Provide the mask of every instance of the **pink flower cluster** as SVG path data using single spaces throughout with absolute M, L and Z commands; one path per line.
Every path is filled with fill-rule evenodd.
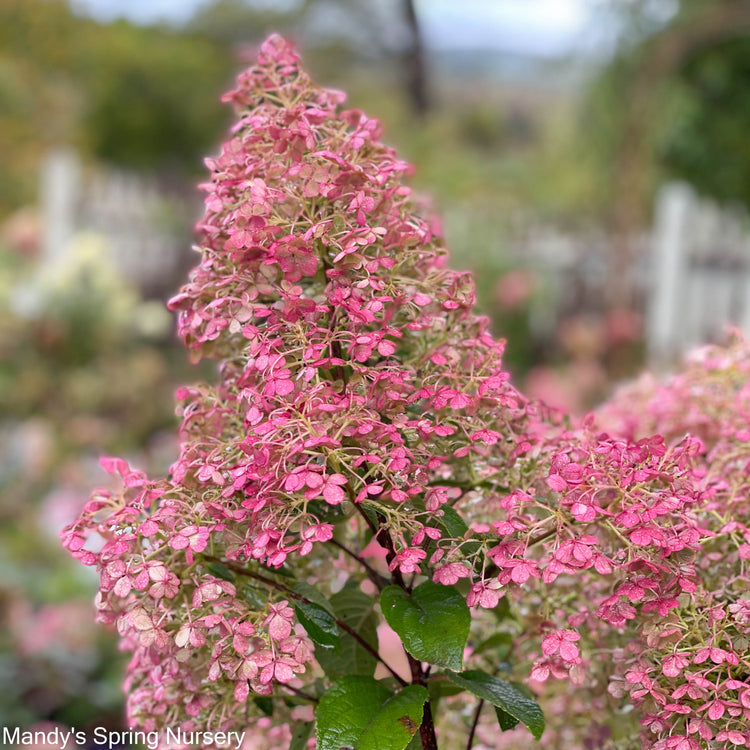
M 288 565 L 304 566 L 315 546 L 332 541 L 334 524 L 343 524 L 354 547 L 365 529 L 387 548 L 387 566 L 399 576 L 426 571 L 426 548 L 444 535 L 443 510 L 457 484 L 472 484 L 477 470 L 495 473 L 532 445 L 521 434 L 526 405 L 501 369 L 502 346 L 486 333 L 487 321 L 473 314 L 474 292 L 472 277 L 445 268 L 446 253 L 430 224 L 415 213 L 402 178 L 410 168 L 378 141 L 379 125 L 356 110 L 341 110 L 342 94 L 313 86 L 288 43 L 275 36 L 263 45 L 257 66 L 240 75 L 237 89 L 225 97 L 236 105 L 240 117 L 220 155 L 208 162 L 213 178 L 206 185 L 206 213 L 199 225 L 201 262 L 169 307 L 179 313 L 179 331 L 196 357 L 207 356 L 220 361 L 218 385 L 183 388 L 178 393 L 182 420 L 180 454 L 167 479 L 153 482 L 116 459 L 106 465 L 123 477 L 122 494 L 97 493 L 63 536 L 64 544 L 78 559 L 100 570 L 99 616 L 116 625 L 133 657 L 127 679 L 131 720 L 145 726 L 210 723 L 214 727 L 244 720 L 248 690 L 262 695 L 293 681 L 311 659 L 308 641 L 295 630 L 277 570 Z M 99 552 L 88 539 L 101 536 Z
M 684 588 L 677 607 L 665 617 L 662 626 L 645 630 L 642 639 L 621 656 L 621 682 L 612 684 L 612 693 L 625 694 L 645 713 L 642 722 L 655 747 L 688 750 L 707 746 L 728 748 L 750 746 L 750 505 L 750 429 L 750 344 L 739 335 L 729 347 L 710 347 L 694 352 L 685 370 L 662 384 L 645 379 L 620 391 L 596 416 L 608 428 L 636 436 L 651 431 L 662 433 L 671 445 L 687 433 L 697 436 L 692 472 L 699 495 L 691 516 L 701 539 L 692 552 L 670 553 L 695 573 L 695 583 Z
M 502 590 L 527 612 L 527 632 L 542 634 L 519 639 L 517 653 L 532 660 L 531 679 L 538 681 L 566 677 L 577 686 L 574 694 L 559 694 L 555 704 L 562 724 L 546 735 L 549 746 L 584 747 L 610 739 L 610 746 L 693 749 L 750 747 L 750 509 L 748 475 L 750 459 L 750 344 L 739 337 L 729 348 L 707 348 L 694 354 L 685 371 L 662 384 L 647 378 L 625 388 L 575 430 L 555 435 L 548 429 L 528 486 L 502 499 L 490 528 L 511 535 L 507 543 L 517 554 L 496 559 L 499 577 L 511 575 Z M 578 732 L 570 735 L 575 708 L 583 713 Z M 608 689 L 610 704 L 602 705 L 601 692 Z M 640 733 L 627 719 L 628 715 L 639 721 Z M 635 707 L 637 712 L 623 714 L 623 705 Z M 513 590 L 529 572 L 522 591 Z M 600 712 L 592 723 L 591 706 Z M 602 721 L 611 725 L 602 736 Z M 549 489 L 558 499 L 550 504 Z

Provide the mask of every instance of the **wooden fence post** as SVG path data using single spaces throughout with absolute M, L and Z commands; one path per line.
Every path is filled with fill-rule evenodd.
M 57 149 L 50 152 L 43 162 L 40 177 L 40 203 L 43 217 L 41 265 L 53 265 L 64 257 L 67 245 L 75 233 L 77 224 L 77 213 L 81 196 L 81 168 L 76 155 L 69 149 Z
M 680 351 L 682 337 L 679 329 L 684 321 L 685 306 L 687 295 L 685 270 L 688 252 L 687 241 L 690 213 L 695 201 L 694 193 L 687 184 L 673 183 L 662 188 L 657 200 L 654 231 L 652 241 L 652 263 L 646 331 L 648 364 L 658 369 L 667 365 Z

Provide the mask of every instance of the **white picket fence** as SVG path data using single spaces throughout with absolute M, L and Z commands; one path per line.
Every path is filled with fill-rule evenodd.
M 83 231 L 94 232 L 101 235 L 110 258 L 123 277 L 148 295 L 165 293 L 179 285 L 190 246 L 190 207 L 181 199 L 167 193 L 153 180 L 143 176 L 109 168 L 85 170 L 75 154 L 67 150 L 55 150 L 48 155 L 41 170 L 40 198 L 44 227 L 42 241 L 42 263 L 53 264 L 62 260 L 76 234 Z
M 642 303 L 646 321 L 646 348 L 651 366 L 660 367 L 673 363 L 690 347 L 722 338 L 731 324 L 750 334 L 750 221 L 744 210 L 719 206 L 699 198 L 689 186 L 675 183 L 663 188 L 656 204 L 653 230 L 635 241 L 629 283 Z M 124 277 L 149 294 L 168 293 L 179 285 L 190 259 L 190 206 L 180 205 L 147 178 L 109 169 L 85 172 L 76 156 L 67 150 L 50 153 L 42 171 L 41 200 L 44 218 L 43 263 L 58 262 L 76 231 L 93 230 L 104 236 L 111 258 Z M 531 313 L 531 325 L 537 337 L 554 336 L 559 318 L 578 312 L 597 313 L 607 309 L 606 288 L 615 243 L 602 230 L 573 235 L 534 223 L 509 229 L 498 216 L 474 215 L 464 207 L 453 215 L 447 211 L 446 224 L 451 224 L 454 248 L 460 251 L 452 258 L 460 267 L 487 266 L 488 257 L 504 254 L 512 264 L 525 265 L 533 271 L 544 292 L 535 298 Z M 177 222 L 165 218 L 177 208 Z M 461 246 L 475 256 L 462 258 Z
M 648 297 L 646 340 L 650 362 L 656 366 L 670 363 L 691 347 L 725 338 L 729 326 L 738 327 L 750 336 L 750 223 L 746 211 L 739 208 L 723 207 L 699 198 L 688 185 L 674 183 L 663 188 L 657 201 L 655 223 L 652 241 L 651 280 Z
M 645 343 L 649 366 L 660 369 L 674 365 L 687 350 L 695 346 L 726 339 L 729 327 L 737 327 L 750 337 L 750 219 L 745 209 L 717 205 L 698 196 L 688 185 L 673 182 L 662 189 L 656 202 L 652 229 L 629 240 L 632 262 L 627 270 L 628 278 L 617 278 L 629 288 L 645 321 Z M 602 230 L 572 233 L 532 221 L 509 228 L 500 217 L 465 214 L 446 215 L 457 263 L 485 265 L 487 256 L 493 254 L 506 265 L 525 266 L 532 271 L 542 292 L 532 300 L 531 326 L 537 338 L 553 340 L 560 320 L 575 313 L 600 314 L 610 308 L 607 289 L 612 283 L 613 259 L 619 248 L 617 241 Z M 478 253 L 464 259 L 462 247 L 478 247 Z

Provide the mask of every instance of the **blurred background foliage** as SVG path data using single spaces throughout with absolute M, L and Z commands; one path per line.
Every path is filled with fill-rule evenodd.
M 301 0 L 256 6 L 249 0 L 206 0 L 184 25 L 139 26 L 125 20 L 103 24 L 76 12 L 63 0 L 1 0 L 0 5 L 0 147 L 4 156 L 0 171 L 0 217 L 34 199 L 39 154 L 51 145 L 68 142 L 86 156 L 134 169 L 200 174 L 202 156 L 214 149 L 230 118 L 217 99 L 257 44 L 274 29 L 300 42 L 310 69 L 324 84 L 346 87 L 353 105 L 367 105 L 385 122 L 387 136 L 417 162 L 423 183 L 442 199 L 498 197 L 571 221 L 592 220 L 612 211 L 616 156 L 639 140 L 639 166 L 658 170 L 639 199 L 647 206 L 657 181 L 672 176 L 686 177 L 715 197 L 750 202 L 746 138 L 750 96 L 743 85 L 749 64 L 750 11 L 745 0 L 602 0 L 595 6 L 599 21 L 617 40 L 581 57 L 515 60 L 488 49 L 432 52 L 415 48 L 414 33 L 406 18 L 407 0 L 373 3 L 362 0 Z M 414 82 L 414 56 L 420 56 L 422 72 Z M 425 110 L 414 128 L 414 111 Z
M 91 625 L 93 577 L 84 575 L 59 552 L 56 533 L 79 509 L 92 486 L 103 482 L 96 460 L 101 454 L 123 454 L 153 473 L 165 472 L 175 452 L 172 391 L 177 384 L 210 376 L 210 370 L 194 371 L 170 335 L 171 324 L 154 292 L 125 280 L 101 249 L 102 236 L 76 233 L 56 266 L 41 252 L 44 218 L 39 211 L 39 171 L 50 148 L 72 147 L 86 168 L 102 166 L 135 172 L 176 190 L 184 204 L 169 220 L 185 233 L 186 214 L 198 218 L 197 182 L 205 177 L 202 158 L 216 151 L 232 115 L 218 100 L 270 30 L 283 32 L 301 46 L 307 68 L 320 83 L 347 90 L 351 104 L 384 121 L 385 139 L 418 168 L 413 184 L 443 217 L 453 265 L 476 271 L 479 308 L 491 317 L 495 333 L 508 338 L 507 364 L 523 387 L 561 405 L 582 411 L 642 364 L 642 300 L 626 288 L 626 267 L 636 261 L 631 239 L 648 228 L 655 192 L 667 179 L 687 179 L 705 196 L 750 206 L 750 4 L 744 0 L 597 0 L 589 3 L 599 42 L 576 54 L 529 55 L 483 47 L 432 49 L 416 5 L 408 0 L 302 0 L 282 2 L 204 0 L 186 21 L 143 26 L 123 19 L 104 23 L 63 0 L 0 0 L 0 570 L 0 724 L 28 726 L 40 720 L 82 726 L 121 722 L 120 668 L 111 639 Z M 552 256 L 523 254 L 550 232 L 610 238 L 599 257 L 601 288 L 593 300 L 573 285 L 563 299 L 553 294 L 559 267 Z M 160 289 L 176 289 L 191 260 L 188 253 L 174 278 L 164 278 Z
M 620 33 L 612 56 L 589 78 L 583 111 L 594 135 L 590 141 L 596 156 L 591 165 L 597 176 L 598 207 L 611 217 L 613 228 L 623 231 L 648 221 L 655 190 L 668 179 L 687 179 L 700 193 L 716 199 L 750 205 L 750 161 L 746 137 L 750 114 L 750 94 L 744 84 L 750 59 L 750 4 L 741 0 L 634 0 L 602 6 L 616 19 Z

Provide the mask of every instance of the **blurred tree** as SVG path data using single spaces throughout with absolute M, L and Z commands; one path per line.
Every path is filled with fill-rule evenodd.
M 409 31 L 409 40 L 405 53 L 407 69 L 407 86 L 413 107 L 418 114 L 423 115 L 428 111 L 431 103 L 429 93 L 427 68 L 426 59 L 419 20 L 415 5 L 414 0 L 401 0 Z
M 122 20 L 106 25 L 75 14 L 66 0 L 0 0 L 0 216 L 34 198 L 39 157 L 52 145 L 71 144 L 84 154 L 130 168 L 147 168 L 163 174 L 200 170 L 202 157 L 218 139 L 226 120 L 226 108 L 219 105 L 219 96 L 230 84 L 241 44 L 258 42 L 274 29 L 306 41 L 319 76 L 347 86 L 351 69 L 366 67 L 388 77 L 397 68 L 415 112 L 424 113 L 429 104 L 426 67 L 417 14 L 412 0 L 388 0 L 380 4 L 357 0 L 207 0 L 184 29 L 137 26 Z
M 36 182 L 36 169 L 39 153 L 55 142 L 71 140 L 81 111 L 81 97 L 72 81 L 71 72 L 74 66 L 74 30 L 82 23 L 75 19 L 65 3 L 60 0 L 0 0 L 0 211 L 17 206 L 31 198 Z
M 602 155 L 609 164 L 610 189 L 607 202 L 611 228 L 619 243 L 612 259 L 611 294 L 616 305 L 628 307 L 633 293 L 623 282 L 633 261 L 632 236 L 645 225 L 654 190 L 661 179 L 678 177 L 690 179 L 700 191 L 718 198 L 740 200 L 750 205 L 750 159 L 740 158 L 750 152 L 742 137 L 750 124 L 750 90 L 744 85 L 750 65 L 750 3 L 745 0 L 677 0 L 668 7 L 650 0 L 614 4 L 621 30 L 619 48 L 592 88 L 591 109 Z
M 622 94 L 627 106 L 615 155 L 622 187 L 614 208 L 620 211 L 619 223 L 624 230 L 640 219 L 644 199 L 648 194 L 648 177 L 653 181 L 652 165 L 664 168 L 668 177 L 685 172 L 680 153 L 687 155 L 685 149 L 702 152 L 705 170 L 691 168 L 692 177 L 699 189 L 711 193 L 710 186 L 716 186 L 713 172 L 717 164 L 727 160 L 727 146 L 713 136 L 717 128 L 731 130 L 746 120 L 750 102 L 749 90 L 735 90 L 736 98 L 726 97 L 726 88 L 732 88 L 731 79 L 741 76 L 748 66 L 750 23 L 750 4 L 745 0 L 682 0 L 672 18 L 633 49 L 631 72 Z M 686 142 L 687 133 L 676 115 L 689 109 L 706 125 L 709 119 L 715 124 L 708 131 L 692 128 L 692 145 Z M 658 160 L 657 144 L 661 146 L 661 154 L 672 154 L 669 160 Z M 717 108 L 716 94 L 722 88 L 723 106 Z M 750 161 L 736 167 L 746 171 L 750 180 Z M 673 149 L 675 142 L 681 142 L 683 146 Z M 729 194 L 724 188 L 722 198 Z
M 129 167 L 159 171 L 165 168 L 194 172 L 202 169 L 202 156 L 213 148 L 226 123 L 225 108 L 218 103 L 220 93 L 229 86 L 235 64 L 230 50 L 204 36 L 157 28 L 142 28 L 120 21 L 88 41 L 86 51 L 87 63 L 80 75 L 88 95 L 83 121 L 86 141 L 97 157 Z
M 75 15 L 65 0 L 0 0 L 0 215 L 34 198 L 39 158 L 51 145 L 73 145 L 84 155 L 100 158 L 128 167 L 148 167 L 155 170 L 199 171 L 202 157 L 221 134 L 226 110 L 217 101 L 231 80 L 231 72 L 236 66 L 231 50 L 204 35 L 160 28 L 142 28 L 123 21 L 106 25 Z
M 750 79 L 750 36 L 742 36 L 697 52 L 687 60 L 680 71 L 673 126 L 658 146 L 659 159 L 669 174 L 690 181 L 701 192 L 722 201 L 739 201 L 750 208 L 750 91 L 747 86 Z

